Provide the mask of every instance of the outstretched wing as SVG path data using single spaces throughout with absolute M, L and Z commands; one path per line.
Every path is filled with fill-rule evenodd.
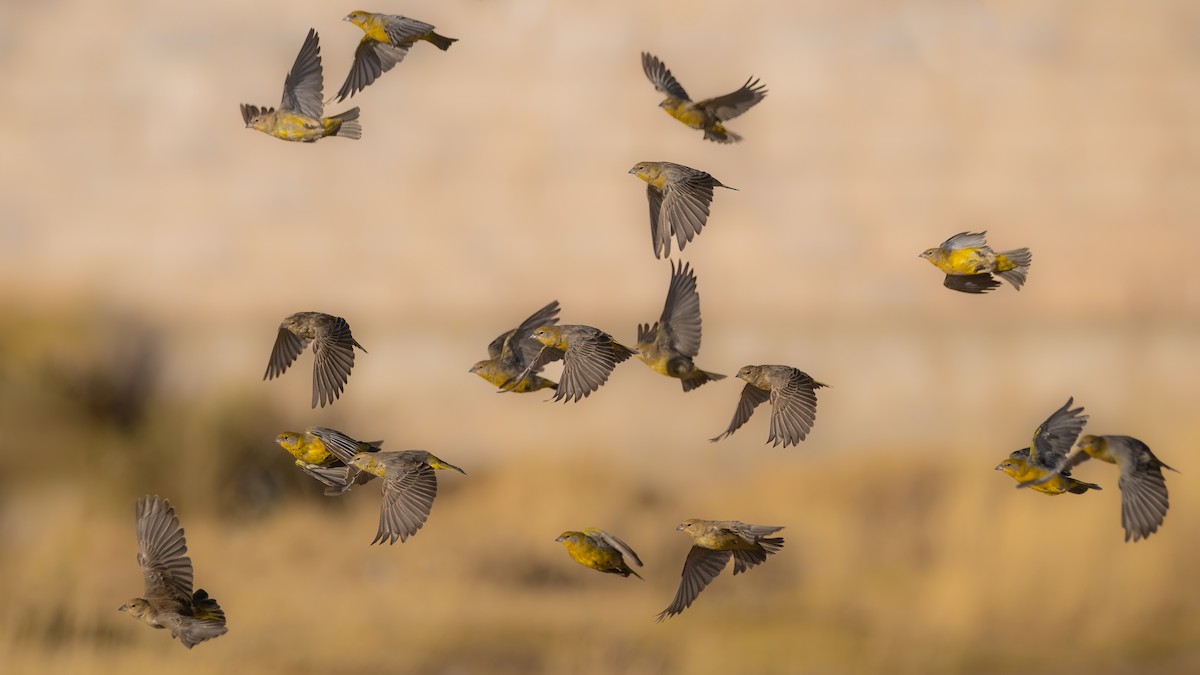
M 749 420 L 756 407 L 769 399 L 771 395 L 769 391 L 759 388 L 752 384 L 747 383 L 743 389 L 733 418 L 727 430 L 721 434 L 710 439 L 711 442 L 716 442 L 732 434 Z
M 184 608 L 192 601 L 193 570 L 190 558 L 186 555 L 187 549 L 184 533 L 174 509 L 169 501 L 148 495 L 139 499 L 136 506 L 136 529 L 139 548 L 137 560 L 145 575 L 145 598 L 171 599 Z
M 672 350 L 693 358 L 698 354 L 701 338 L 701 321 L 699 299 L 695 275 L 686 262 L 677 266 L 672 261 L 672 277 L 660 322 Z
M 682 571 L 681 582 L 674 599 L 671 604 L 658 615 L 657 620 L 660 621 L 680 613 L 692 604 L 701 591 L 716 577 L 727 564 L 731 556 L 731 551 L 714 551 L 697 546 L 693 546 L 688 555 Z
M 659 92 L 675 98 L 690 101 L 690 97 L 660 59 L 644 51 L 641 56 L 643 69 L 648 78 Z
M 1030 448 L 1030 460 L 1041 469 L 1055 470 L 1067 459 L 1067 455 L 1082 431 L 1088 419 L 1088 415 L 1082 415 L 1083 407 L 1072 409 L 1073 396 L 1064 405 L 1053 413 L 1036 429 Z
M 272 348 L 267 368 L 264 376 L 264 380 L 272 379 L 283 374 L 308 345 L 309 341 L 296 335 L 289 330 L 285 324 L 280 324 L 275 342 Z
M 318 34 L 311 28 L 294 63 L 285 80 L 280 109 L 300 113 L 320 120 L 323 115 L 322 93 L 323 89 L 323 77 Z
M 322 408 L 328 403 L 332 404 L 340 395 L 347 381 L 354 363 L 354 347 L 362 348 L 353 338 L 348 323 L 340 317 L 332 317 L 318 326 L 313 344 L 314 362 L 312 408 L 317 407 L 318 399 Z
M 783 386 L 773 385 L 770 395 L 772 409 L 770 434 L 768 441 L 774 446 L 782 442 L 784 447 L 797 444 L 805 439 L 815 420 L 817 402 L 815 390 L 823 385 L 816 383 L 808 374 L 792 368 Z
M 696 106 L 706 110 L 718 120 L 725 121 L 735 118 L 748 110 L 762 100 L 767 92 L 765 85 L 761 84 L 759 80 L 751 77 L 737 90 L 729 94 L 698 102 Z
M 435 470 L 427 464 L 420 462 L 396 476 L 389 476 L 385 479 L 378 532 L 372 544 L 386 540 L 393 545 L 397 539 L 403 542 L 418 531 L 426 521 L 431 510 L 437 491 Z

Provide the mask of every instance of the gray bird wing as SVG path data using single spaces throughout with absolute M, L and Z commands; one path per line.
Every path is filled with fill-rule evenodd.
M 1081 415 L 1084 407 L 1070 409 L 1074 397 L 1070 397 L 1064 405 L 1049 416 L 1035 431 L 1030 450 L 1030 461 L 1042 469 L 1054 470 L 1067 459 L 1067 455 L 1081 433 L 1088 419 L 1088 415 Z
M 524 320 L 515 330 L 501 336 L 496 340 L 501 342 L 501 354 L 490 358 L 500 358 L 515 367 L 523 367 L 533 361 L 544 346 L 530 335 L 538 328 L 558 324 L 557 314 L 561 311 L 557 300 L 551 302 Z M 492 342 L 493 347 L 497 341 Z
M 269 380 L 282 375 L 303 351 L 307 347 L 309 340 L 300 337 L 291 332 L 284 324 L 280 324 L 275 342 L 272 348 L 267 368 L 263 380 Z
M 647 195 L 649 207 L 652 244 L 657 259 L 670 254 L 671 242 L 671 231 L 665 226 L 660 227 L 660 217 L 663 217 L 663 206 L 664 195 L 662 190 L 647 184 Z
M 508 391 L 514 388 L 530 375 L 539 371 L 547 364 L 564 358 L 564 351 L 555 347 L 544 345 L 538 352 L 521 373 L 516 376 L 511 378 L 500 385 L 499 391 Z
M 787 376 L 786 382 L 780 384 L 772 383 L 773 387 L 769 395 L 772 407 L 770 434 L 768 440 L 774 446 L 782 442 L 784 447 L 797 444 L 805 439 L 815 420 L 817 401 L 815 391 L 818 386 L 809 375 L 796 369 L 791 369 Z
M 669 254 L 670 237 L 673 232 L 680 252 L 684 249 L 685 244 L 699 234 L 707 220 L 713 195 L 714 179 L 708 173 L 685 167 L 679 167 L 668 180 L 662 194 L 659 221 L 660 230 L 655 241 L 663 240 L 665 244 L 665 252 Z
M 735 414 L 727 430 L 721 434 L 709 440 L 715 442 L 729 436 L 748 421 L 756 407 L 769 399 L 771 395 L 769 391 L 759 388 L 752 384 L 747 383 L 743 388 Z
M 353 338 L 349 325 L 343 318 L 330 316 L 327 321 L 323 321 L 318 324 L 313 342 L 314 362 L 312 408 L 317 407 L 318 401 L 322 407 L 335 401 L 343 390 L 354 364 L 354 347 L 362 348 Z
M 643 566 L 642 562 L 635 552 L 623 541 L 617 537 L 603 530 L 596 529 L 595 533 L 602 541 L 618 551 L 627 563 L 631 562 L 639 567 Z
M 672 261 L 672 276 L 660 323 L 671 350 L 693 358 L 697 356 L 701 340 L 701 319 L 696 277 L 686 262 L 677 266 Z
M 940 248 L 947 251 L 952 251 L 967 248 L 976 248 L 987 247 L 986 240 L 986 231 L 974 233 L 972 232 L 962 232 L 952 236 L 940 245 Z
M 971 275 L 946 275 L 944 282 L 945 287 L 961 292 L 975 294 L 987 293 L 1002 285 L 1000 281 L 996 280 L 991 273 L 985 272 Z
M 144 496 L 138 500 L 136 507 L 136 530 L 139 547 L 137 561 L 143 569 L 145 580 L 145 598 L 169 599 L 181 609 L 190 605 L 193 585 L 193 570 L 190 558 L 186 555 L 187 549 L 184 533 L 173 507 L 168 501 L 155 496 Z
M 732 93 L 698 102 L 695 106 L 705 110 L 718 120 L 725 121 L 735 118 L 748 110 L 762 100 L 767 92 L 765 85 L 761 84 L 759 80 L 751 77 L 737 90 Z
M 423 462 L 414 462 L 409 468 L 389 466 L 389 474 L 384 481 L 379 529 L 372 544 L 386 540 L 393 545 L 397 539 L 403 542 L 418 531 L 427 520 L 437 491 L 436 470 Z M 393 470 L 397 472 L 397 476 L 389 475 Z
M 643 52 L 641 56 L 643 69 L 647 77 L 659 92 L 675 98 L 687 101 L 691 100 L 687 93 L 667 68 L 663 62 L 649 53 Z
M 320 53 L 319 39 L 315 29 L 310 29 L 293 65 L 285 80 L 280 109 L 295 112 L 318 119 L 323 118 L 323 74 Z
M 564 364 L 558 388 L 552 400 L 577 401 L 584 398 L 604 384 L 617 364 L 624 360 L 615 352 L 612 337 L 596 329 L 586 331 L 578 331 L 573 334 L 564 357 Z
M 1155 532 L 1162 523 L 1169 507 L 1168 493 L 1162 470 L 1165 465 L 1155 457 L 1147 445 L 1135 438 L 1126 436 L 1109 436 L 1105 438 L 1110 453 L 1114 458 L 1121 472 L 1118 485 L 1122 498 L 1122 525 L 1125 531 L 1125 541 L 1144 539 Z
M 336 95 L 339 102 L 366 88 L 384 73 L 388 71 L 405 58 L 412 44 L 408 43 L 394 45 L 376 41 L 368 37 L 364 37 L 356 48 L 353 63 L 345 81 Z
M 699 594 L 726 566 L 731 556 L 731 551 L 714 551 L 698 546 L 693 546 L 685 561 L 681 576 L 681 582 L 674 599 L 670 605 L 658 615 L 657 620 L 660 621 L 680 613 L 690 606 Z

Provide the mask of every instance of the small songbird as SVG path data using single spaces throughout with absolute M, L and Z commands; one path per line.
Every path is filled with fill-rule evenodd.
M 1118 484 L 1122 500 L 1121 522 L 1125 532 L 1125 541 L 1144 539 L 1156 532 L 1163 522 L 1169 506 L 1168 493 L 1162 469 L 1176 470 L 1159 460 L 1145 443 L 1133 437 L 1117 435 L 1084 435 L 1078 439 L 1078 450 L 1062 461 L 1056 469 L 1040 478 L 1022 483 L 1018 487 L 1031 487 L 1036 490 L 1058 477 L 1069 473 L 1070 469 L 1084 461 L 1094 458 L 1117 466 L 1120 473 Z
M 378 452 L 384 441 L 360 442 L 337 430 L 323 427 L 311 427 L 302 432 L 281 432 L 274 440 L 295 458 L 295 464 L 304 472 L 324 484 L 326 496 L 339 496 L 355 485 L 366 482 L 375 477 L 349 465 L 351 458 L 360 452 Z
M 417 450 L 398 451 L 359 452 L 348 462 L 352 467 L 383 478 L 382 500 L 378 533 L 371 544 L 386 542 L 393 545 L 397 539 L 403 542 L 418 531 L 427 520 L 437 491 L 436 469 L 453 470 L 465 475 L 465 471 L 440 459 L 429 452 Z
M 716 442 L 732 434 L 748 420 L 758 405 L 769 400 L 772 408 L 769 437 L 767 442 L 777 447 L 782 441 L 783 446 L 796 445 L 805 439 L 815 421 L 816 407 L 816 389 L 829 386 L 814 379 L 799 369 L 780 365 L 749 365 L 741 368 L 735 376 L 746 381 L 733 418 L 726 431 L 710 440 Z
M 227 633 L 225 614 L 219 604 L 202 589 L 193 592 L 193 570 L 183 531 L 173 507 L 168 500 L 148 495 L 138 499 L 136 507 L 136 529 L 139 548 L 137 560 L 145 575 L 145 597 L 134 598 L 120 607 L 120 611 L 156 629 L 169 629 L 173 638 L 177 638 L 189 649 L 202 642 Z
M 1082 494 L 1091 489 L 1100 490 L 1100 486 L 1071 478 L 1069 470 L 1058 470 L 1088 421 L 1088 415 L 1082 415 L 1083 407 L 1072 409 L 1073 397 L 1069 397 L 1068 401 L 1045 420 L 1035 431 L 1030 447 L 1017 450 L 1011 453 L 1008 458 L 995 467 L 1022 484 L 1046 477 L 1047 481 L 1030 487 L 1049 496 L 1065 493 Z
M 576 562 L 586 567 L 606 573 L 618 574 L 626 578 L 631 574 L 641 579 L 640 575 L 627 564 L 631 562 L 639 567 L 644 565 L 634 551 L 620 539 L 598 528 L 587 528 L 582 531 L 565 531 L 554 540 L 563 543 L 569 554 Z
M 671 236 L 674 234 L 680 251 L 699 233 L 707 221 L 715 187 L 722 187 L 733 190 L 737 189 L 725 185 L 708 173 L 670 162 L 645 161 L 634 165 L 628 173 L 636 176 L 646 182 L 653 250 L 657 259 L 671 254 Z
M 354 348 L 367 352 L 353 337 L 348 323 L 342 318 L 318 312 L 298 312 L 285 318 L 279 326 L 277 337 L 272 349 L 264 379 L 269 380 L 283 374 L 310 342 L 313 343 L 314 360 L 312 406 L 331 404 L 338 398 L 347 382 L 354 363 Z
M 1025 282 L 1031 262 L 1031 254 L 1028 247 L 997 253 L 986 244 L 986 231 L 977 233 L 963 232 L 950 237 L 938 247 L 928 249 L 919 255 L 946 274 L 944 285 L 948 288 L 962 292 L 977 294 L 986 293 L 1001 285 L 992 277 L 993 273 L 1008 282 L 1018 291 Z
M 313 142 L 327 136 L 340 136 L 355 139 L 361 138 L 361 126 L 358 118 L 360 110 L 356 107 L 331 117 L 323 117 L 323 77 L 318 34 L 311 28 L 295 62 L 285 80 L 282 100 L 278 110 L 246 104 L 240 106 L 244 122 L 247 127 L 286 141 Z
M 556 325 L 559 306 L 557 301 L 553 301 L 527 318 L 516 328 L 505 332 L 493 340 L 488 347 L 489 359 L 479 361 L 469 370 L 497 387 L 520 375 L 533 360 L 543 345 L 531 336 L 536 327 Z M 536 371 L 532 371 L 529 375 L 519 380 L 511 390 L 520 393 L 527 393 L 545 388 L 556 389 L 558 385 L 551 380 L 538 376 Z
M 540 326 L 531 335 L 544 345 L 524 371 L 501 386 L 501 390 L 514 390 L 528 377 L 549 362 L 562 359 L 564 363 L 559 385 L 552 400 L 576 401 L 589 395 L 605 383 L 616 365 L 637 353 L 615 341 L 612 336 L 594 327 L 582 325 Z
M 641 57 L 644 72 L 656 89 L 667 97 L 659 104 L 668 114 L 691 128 L 704 130 L 704 139 L 726 144 L 740 142 L 742 137 L 727 130 L 722 123 L 741 115 L 766 97 L 767 89 L 758 80 L 752 77 L 740 88 L 732 93 L 694 103 L 663 62 L 651 54 L 643 52 Z
M 653 325 L 639 324 L 637 332 L 637 356 L 656 372 L 681 380 L 683 391 L 687 392 L 710 381 L 724 379 L 724 375 L 706 372 L 697 368 L 692 360 L 697 356 L 701 339 L 701 319 L 696 277 L 686 262 L 678 266 L 672 261 L 672 274 L 665 304 L 660 320 Z
M 371 13 L 363 11 L 353 11 L 343 19 L 360 27 L 365 33 L 356 50 L 350 73 L 338 93 L 337 98 L 339 102 L 363 89 L 404 59 L 411 47 L 419 40 L 427 41 L 443 51 L 447 50 L 457 39 L 445 37 L 436 33 L 433 25 L 403 16 Z
M 784 544 L 784 538 L 767 538 L 767 536 L 781 530 L 783 526 L 767 526 L 746 524 L 740 521 L 719 521 L 696 519 L 688 519 L 676 528 L 692 537 L 694 543 L 685 561 L 678 590 L 672 603 L 657 616 L 658 622 L 680 613 L 690 606 L 699 594 L 726 566 L 731 556 L 734 560 L 734 576 L 766 561 L 767 556 L 780 550 Z

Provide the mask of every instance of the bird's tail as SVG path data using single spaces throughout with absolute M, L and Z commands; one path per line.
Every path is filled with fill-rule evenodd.
M 1027 273 L 1031 263 L 1031 252 L 1027 247 L 996 254 L 996 274 L 1019 290 L 1026 280 Z
M 725 378 L 727 376 L 696 369 L 693 373 L 685 377 L 681 378 L 682 387 L 684 392 L 690 391 L 700 386 L 709 382 Z
M 209 621 L 213 621 L 221 624 L 225 624 L 226 620 L 224 612 L 215 599 L 211 598 L 204 589 L 199 589 L 193 594 L 192 601 L 192 614 L 194 618 Z
M 772 538 L 766 538 L 758 540 L 758 542 L 763 548 L 767 554 L 774 554 L 783 548 L 784 540 L 782 537 L 776 537 Z
M 445 461 L 431 454 L 428 456 L 428 462 L 429 466 L 435 469 L 448 470 L 453 470 L 465 475 L 466 475 L 464 470 Z
M 359 107 L 355 107 L 337 115 L 330 117 L 327 122 L 336 122 L 336 128 L 332 130 L 329 135 L 334 136 L 341 136 L 353 139 L 361 139 L 362 131 L 361 125 L 358 119 L 360 111 Z
M 446 51 L 453 43 L 459 41 L 456 39 L 443 36 L 431 31 L 427 36 L 423 38 L 441 50 Z
M 1067 484 L 1067 491 L 1073 494 L 1083 494 L 1090 490 L 1099 490 L 1103 489 L 1099 485 L 1080 481 L 1070 477 L 1065 476 L 1063 477 Z
M 616 358 L 616 363 L 622 362 L 628 359 L 638 353 L 637 351 L 621 344 L 613 340 L 612 345 L 613 351 Z
M 735 133 L 727 130 L 721 122 L 717 122 L 710 128 L 706 128 L 704 137 L 705 139 L 724 144 L 737 143 L 742 141 L 742 137 Z

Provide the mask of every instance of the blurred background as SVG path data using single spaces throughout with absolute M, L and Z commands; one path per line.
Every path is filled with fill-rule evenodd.
M 1200 244 L 1200 6 L 1193 2 L 956 1 L 570 2 L 422 0 L 358 7 L 308 2 L 57 2 L 0 4 L 0 71 L 8 91 L 0 117 L 0 414 L 0 648 L 7 672 L 524 673 L 1196 672 L 1200 667 L 1200 497 L 1195 486 L 1200 370 L 1200 280 L 1189 264 Z M 740 191 L 718 191 L 706 230 L 682 255 L 697 271 L 705 326 L 698 366 L 731 376 L 742 364 L 788 363 L 825 382 L 814 432 L 798 448 L 770 448 L 766 407 L 728 440 L 707 442 L 727 426 L 743 383 L 731 377 L 689 393 L 633 359 L 584 402 L 552 405 L 542 393 L 501 395 L 468 370 L 493 338 L 554 298 L 564 323 L 589 323 L 632 345 L 637 324 L 659 317 L 671 270 L 652 255 L 644 185 L 626 171 L 639 160 L 668 160 L 705 170 Z M 362 32 L 340 19 L 351 9 L 408 14 L 459 40 L 447 53 L 420 42 L 401 65 L 330 114 L 360 105 L 364 138 L 291 145 L 243 128 L 237 104 L 277 105 L 283 80 L 309 27 L 320 31 L 328 97 L 341 85 Z M 1092 461 L 1075 472 L 1104 491 L 1053 498 L 1022 490 L 993 468 L 1071 395 L 1091 415 L 1088 432 L 1136 435 L 1181 473 L 1167 475 L 1172 505 L 1161 532 L 1138 544 L 1123 543 L 1116 468 Z M 371 547 L 380 499 L 376 482 L 331 500 L 272 442 L 277 433 L 317 425 L 436 453 L 469 473 L 444 475 L 428 525 L 405 544 Z M 115 612 L 142 589 L 133 525 L 134 501 L 147 492 L 171 498 L 185 527 L 198 582 L 227 609 L 230 633 L 191 652 Z M 786 549 L 746 576 L 720 575 L 685 614 L 657 626 L 652 618 L 672 600 L 690 541 L 673 527 L 689 516 L 785 525 Z M 311 353 L 277 381 L 260 381 L 280 319 L 300 309 L 343 315 L 364 347 L 343 397 L 330 408 L 310 410 Z M 1028 286 L 975 297 L 951 292 L 918 253 L 963 230 L 985 230 L 996 249 L 1032 248 Z M 640 67 L 641 50 L 657 54 L 696 99 L 729 93 L 754 74 L 770 88 L 764 102 L 728 125 L 746 141 L 720 147 L 666 116 Z M 626 539 L 645 560 L 644 582 L 595 573 L 573 564 L 554 536 L 594 525 Z

